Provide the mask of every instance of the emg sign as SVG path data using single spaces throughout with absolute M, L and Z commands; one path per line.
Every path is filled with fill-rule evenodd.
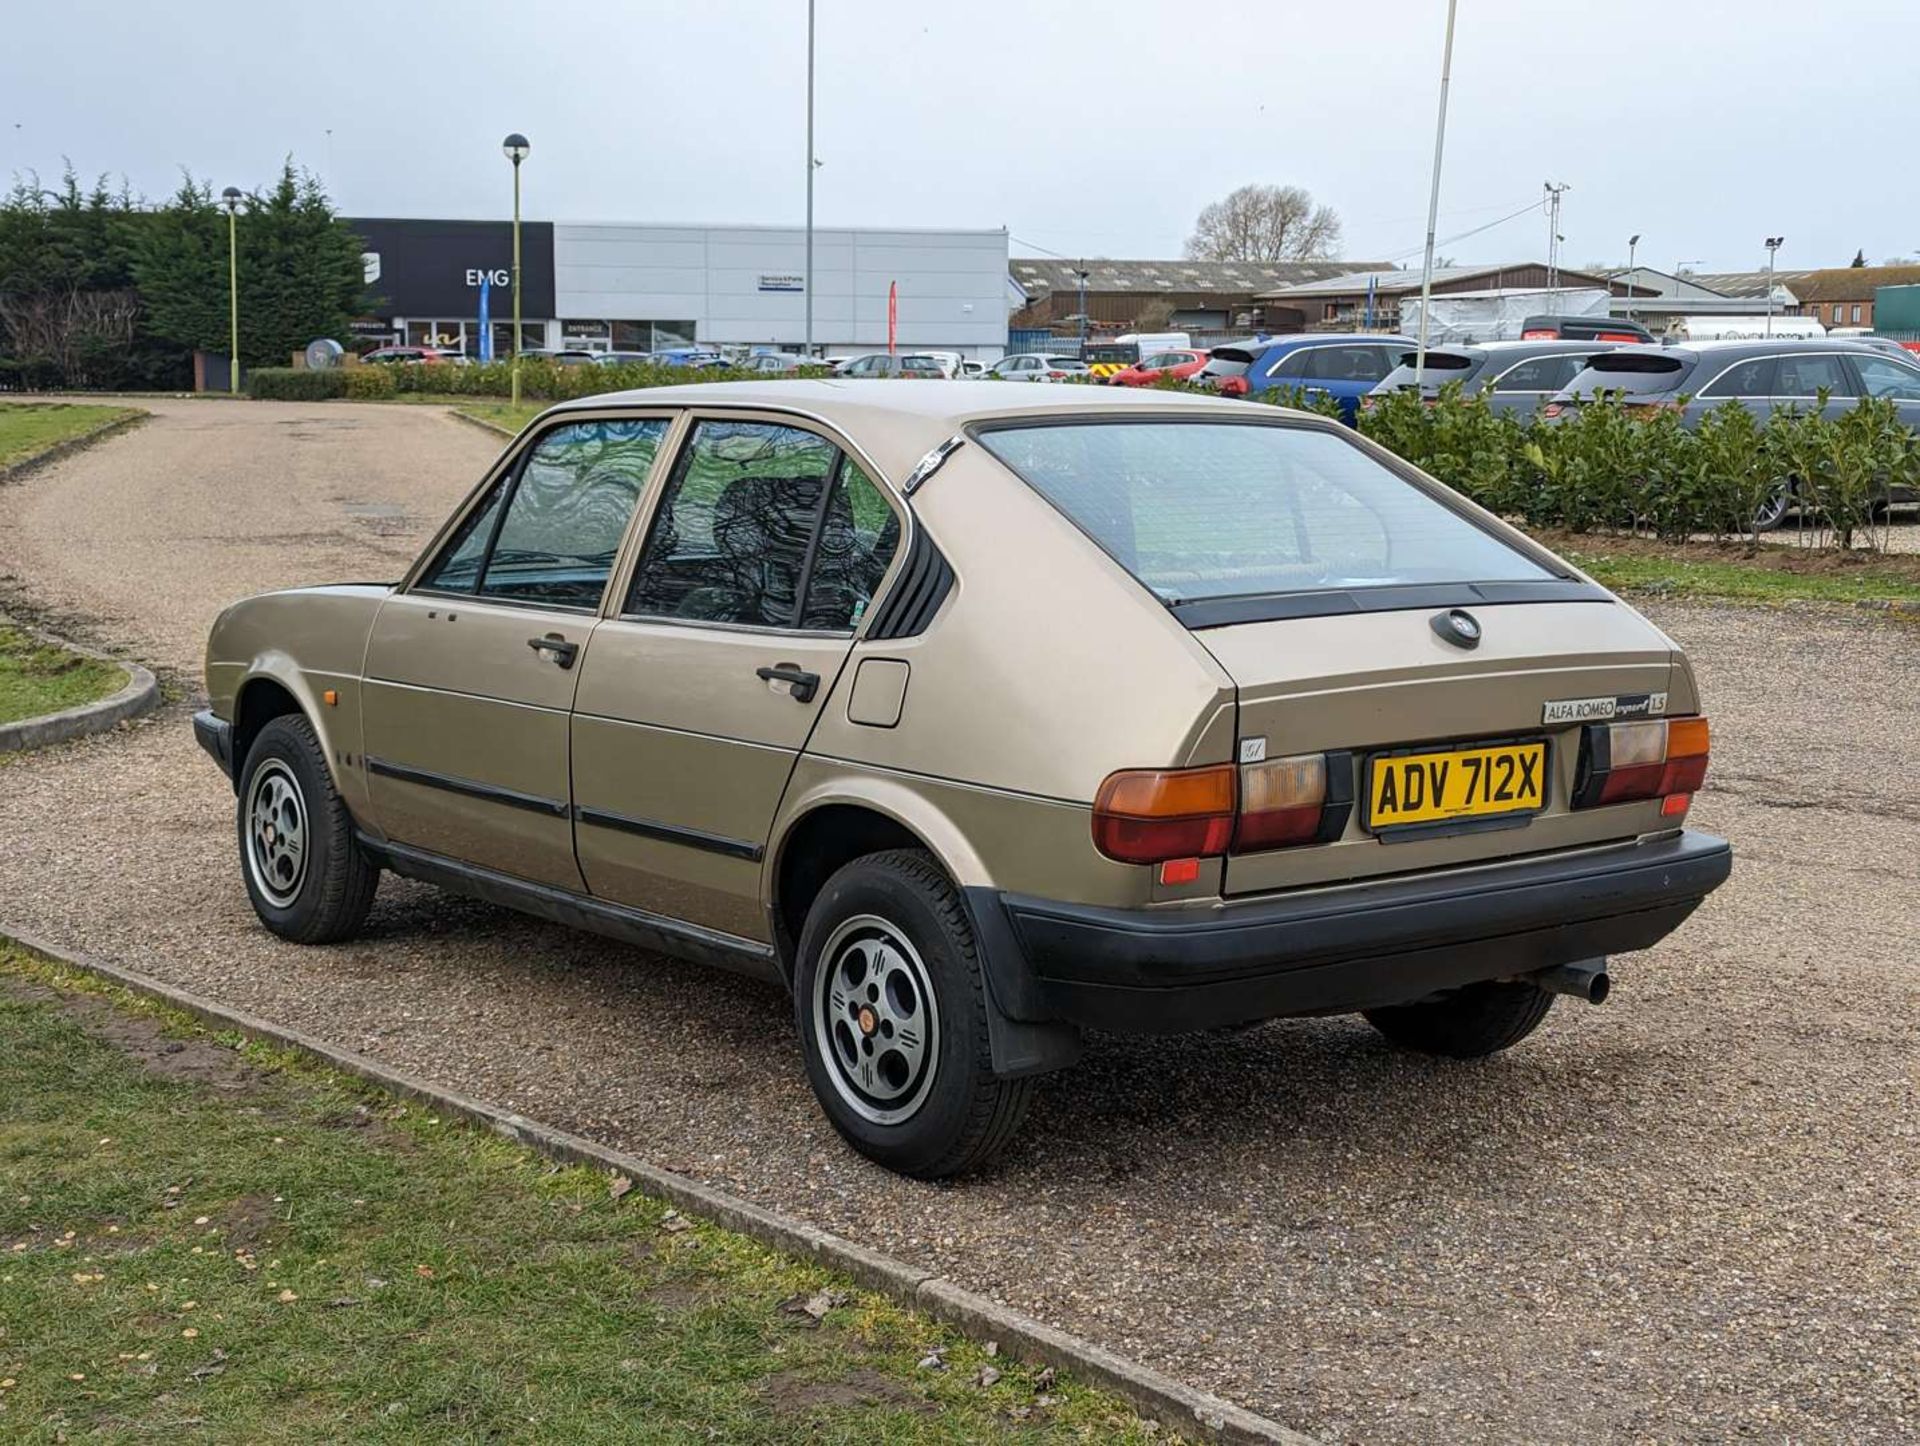
M 485 282 L 494 287 L 505 287 L 511 284 L 511 271 L 506 268 L 470 268 L 465 271 L 466 286 L 477 289 Z

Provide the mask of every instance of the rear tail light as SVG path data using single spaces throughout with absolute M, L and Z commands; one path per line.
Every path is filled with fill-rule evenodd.
M 1573 800 L 1575 809 L 1663 797 L 1663 815 L 1674 816 L 1685 811 L 1686 802 L 1671 806 L 1675 797 L 1689 797 L 1702 786 L 1709 762 L 1710 726 L 1704 716 L 1591 725 L 1584 730 L 1580 773 Z
M 1543 409 L 1543 416 L 1550 418 L 1560 416 L 1566 410 L 1567 404 L 1557 401 L 1552 401 L 1547 403 Z
M 1234 852 L 1248 852 L 1335 840 L 1344 831 L 1352 808 L 1352 755 L 1342 752 L 1295 755 L 1244 766 L 1240 770 L 1239 814 L 1232 843 Z
M 1054 370 L 1048 372 L 1049 378 L 1055 380 L 1064 380 L 1068 374 L 1063 371 Z
M 1232 764 L 1175 770 L 1128 770 L 1108 775 L 1096 797 L 1092 823 L 1094 843 L 1102 854 L 1125 863 L 1152 863 L 1185 857 L 1225 854 L 1233 834 L 1236 779 Z
M 1150 864 L 1332 841 L 1344 832 L 1354 803 L 1352 754 L 1337 751 L 1278 758 L 1237 768 L 1231 765 L 1171 770 L 1126 770 L 1109 775 L 1097 794 L 1092 817 L 1093 841 L 1102 854 L 1122 862 Z
M 1536 328 L 1522 331 L 1520 340 L 1558 339 L 1555 330 Z

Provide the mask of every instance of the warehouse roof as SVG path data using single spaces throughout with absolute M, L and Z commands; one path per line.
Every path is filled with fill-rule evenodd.
M 1263 298 L 1281 300 L 1362 294 L 1368 290 L 1370 280 L 1377 295 L 1402 295 L 1418 291 L 1423 283 L 1419 268 L 1379 268 L 1373 270 L 1361 269 L 1322 278 L 1313 278 L 1263 293 Z M 1431 274 L 1435 285 L 1471 279 L 1498 277 L 1500 273 L 1544 268 L 1542 262 L 1524 260 L 1470 265 L 1436 266 Z M 1604 285 L 1606 279 L 1586 273 L 1563 268 L 1558 272 L 1563 282 Z
M 1031 296 L 1050 291 L 1076 291 L 1079 285 L 1078 272 L 1085 268 L 1089 292 L 1224 294 L 1251 294 L 1345 272 L 1370 264 L 1344 260 L 1255 262 L 1189 260 L 1122 260 L 1103 258 L 1076 259 L 1012 257 L 1008 264 L 1013 279 Z M 1392 269 L 1382 262 L 1379 269 Z

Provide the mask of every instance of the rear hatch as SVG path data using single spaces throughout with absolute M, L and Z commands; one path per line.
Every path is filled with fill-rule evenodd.
M 1425 393 L 1434 394 L 1447 383 L 1468 383 L 1483 370 L 1487 361 L 1487 354 L 1452 350 L 1429 349 L 1425 359 Z M 1399 365 L 1373 389 L 1373 395 L 1413 388 L 1418 380 L 1417 352 L 1409 352 L 1402 357 Z
M 1595 355 L 1581 372 L 1546 405 L 1545 416 L 1551 417 L 1602 394 L 1617 395 L 1626 406 L 1658 406 L 1675 400 L 1695 362 L 1695 354 L 1666 349 L 1625 348 Z
M 1571 811 L 1583 723 L 1544 721 L 1551 715 L 1593 715 L 1593 700 L 1605 700 L 1627 714 L 1666 703 L 1674 667 L 1670 642 L 1628 607 L 1610 600 L 1471 605 L 1481 636 L 1471 651 L 1445 641 L 1435 632 L 1433 608 L 1280 619 L 1201 629 L 1195 634 L 1238 685 L 1238 748 L 1272 757 L 1319 752 L 1348 755 L 1355 808 L 1342 837 L 1332 844 L 1229 856 L 1224 891 L 1239 894 L 1479 861 L 1632 837 L 1661 827 L 1656 802 Z M 1368 815 L 1377 760 L 1395 755 L 1461 760 L 1479 746 L 1527 745 L 1544 741 L 1543 808 L 1496 822 L 1372 829 Z

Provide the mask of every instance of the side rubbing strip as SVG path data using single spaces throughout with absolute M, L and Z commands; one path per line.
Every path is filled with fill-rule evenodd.
M 607 810 L 576 806 L 573 814 L 579 822 L 678 844 L 749 861 L 759 861 L 764 850 L 757 844 L 690 828 L 637 818 Z
M 930 624 L 951 589 L 954 575 L 948 563 L 922 529 L 915 528 L 910 553 L 893 587 L 878 609 L 866 636 L 870 639 L 895 639 L 919 635 Z
M 375 774 L 551 816 L 566 818 L 569 814 L 568 802 L 494 786 L 476 781 L 400 764 L 370 756 L 364 759 L 368 772 Z

